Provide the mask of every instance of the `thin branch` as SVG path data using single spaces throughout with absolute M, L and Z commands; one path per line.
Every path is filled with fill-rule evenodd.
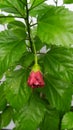
M 38 4 L 29 9 L 30 12 L 33 9 L 40 5 L 44 2 L 44 0 Z M 46 0 L 45 1 L 46 1 Z
M 27 4 L 26 2 L 26 22 L 28 35 L 28 40 L 29 38 L 30 45 L 32 52 L 34 52 L 33 49 L 33 43 L 31 37 L 30 27 L 29 20 L 29 15 L 28 4 L 27 0 L 26 0 Z
M 39 23 L 35 23 L 31 25 L 29 26 L 32 27 L 38 24 Z
M 58 4 L 58 0 L 53 0 L 57 7 Z

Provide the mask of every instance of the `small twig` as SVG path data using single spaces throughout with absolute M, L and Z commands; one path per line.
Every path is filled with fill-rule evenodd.
M 53 0 L 57 7 L 58 4 L 58 0 Z
M 30 27 L 32 27 L 38 24 L 39 23 L 33 23 L 35 24 L 31 24 Z

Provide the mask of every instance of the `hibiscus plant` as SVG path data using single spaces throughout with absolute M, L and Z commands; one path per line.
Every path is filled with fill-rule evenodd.
M 2 31 L 0 31 L 0 89 L 0 129 L 5 128 L 12 120 L 16 126 L 12 129 L 15 130 L 69 130 L 73 130 L 73 109 L 72 105 L 73 85 L 73 12 L 66 8 L 64 4 L 69 4 L 73 3 L 73 0 L 63 0 L 63 3 L 60 7 L 58 4 L 59 0 L 54 0 L 54 5 L 48 4 L 49 0 L 0 0 L 0 26 L 4 27 Z M 4 82 L 2 80 L 4 76 Z

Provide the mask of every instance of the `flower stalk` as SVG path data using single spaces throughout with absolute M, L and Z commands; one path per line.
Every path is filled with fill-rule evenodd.
M 38 63 L 38 59 L 36 49 L 34 42 L 33 44 L 34 52 L 35 62 L 36 66 Z

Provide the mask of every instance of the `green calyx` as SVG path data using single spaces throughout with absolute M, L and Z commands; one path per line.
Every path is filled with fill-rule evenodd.
M 32 67 L 32 71 L 36 72 L 41 70 L 39 65 L 38 64 L 34 64 L 33 69 Z

